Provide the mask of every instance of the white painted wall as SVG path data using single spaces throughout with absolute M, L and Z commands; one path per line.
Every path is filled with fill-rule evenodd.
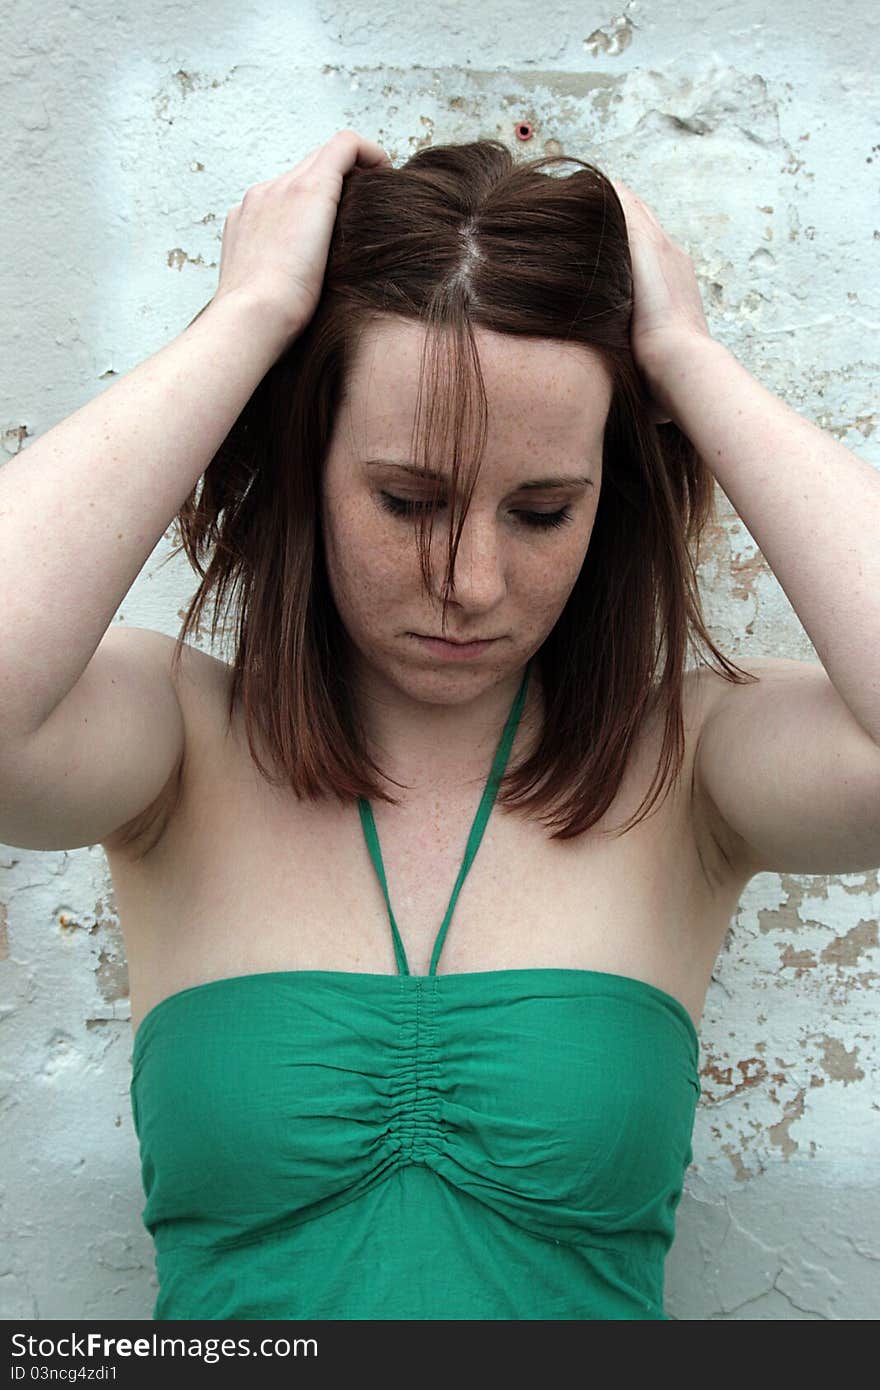
M 214 291 L 224 214 L 251 183 L 274 176 L 345 125 L 379 140 L 398 163 L 423 144 L 494 136 L 515 145 L 514 124 L 533 122 L 532 152 L 575 153 L 635 187 L 694 258 L 711 329 L 765 385 L 876 466 L 880 131 L 880 17 L 872 0 L 787 0 L 781 4 L 645 1 L 623 5 L 437 0 L 430 5 L 323 0 L 75 5 L 7 0 L 0 37 L 0 293 L 5 351 L 0 435 L 12 455 L 177 334 Z M 702 1103 L 668 1276 L 667 1311 L 681 1319 L 876 1318 L 880 1312 L 880 976 L 878 872 L 838 877 L 760 876 L 748 886 L 720 959 L 701 1028 Z M 128 1098 L 131 1046 L 125 966 L 105 858 L 99 847 L 64 854 L 0 848 L 0 1318 L 149 1318 L 155 1291 L 152 1246 L 139 1221 L 143 1200 Z M 811 645 L 750 536 L 721 496 L 722 525 L 702 571 L 707 616 L 717 641 L 735 659 L 764 653 L 816 659 Z M 160 570 L 171 536 L 158 546 L 116 618 L 175 634 L 194 580 L 181 557 Z

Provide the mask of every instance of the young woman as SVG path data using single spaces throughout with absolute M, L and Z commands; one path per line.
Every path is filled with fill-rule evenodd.
M 516 161 L 498 141 L 423 150 L 398 170 L 371 140 L 344 129 L 285 175 L 249 190 L 226 219 L 218 293 L 178 338 L 6 465 L 0 476 L 0 839 L 45 850 L 101 842 L 109 858 L 129 962 L 134 1036 L 132 1102 L 159 1281 L 155 1318 L 664 1319 L 663 1279 L 700 1090 L 697 1031 L 714 962 L 743 887 L 757 871 L 850 872 L 880 863 L 880 482 L 875 471 L 764 390 L 708 332 L 692 264 L 635 194 L 582 161 Z M 715 649 L 702 623 L 694 564 L 715 478 L 733 503 L 789 597 L 823 664 L 755 659 L 741 672 Z M 122 599 L 173 519 L 202 581 L 178 638 L 112 624 Z M 212 591 L 238 618 L 231 665 L 184 642 Z M 696 637 L 721 663 L 685 665 Z

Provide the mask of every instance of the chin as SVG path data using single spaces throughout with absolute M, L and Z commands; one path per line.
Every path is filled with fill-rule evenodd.
M 466 704 L 496 684 L 500 677 L 497 666 L 490 664 L 483 658 L 476 662 L 451 662 L 435 661 L 418 654 L 418 647 L 414 639 L 410 639 L 416 652 L 415 658 L 381 665 L 379 669 L 383 678 L 413 700 L 428 704 L 445 705 Z

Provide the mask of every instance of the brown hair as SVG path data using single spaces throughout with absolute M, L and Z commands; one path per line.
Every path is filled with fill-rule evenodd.
M 603 481 L 591 539 L 581 571 L 559 619 L 536 655 L 545 697 L 545 726 L 530 758 L 504 774 L 496 803 L 543 815 L 552 838 L 569 839 L 594 826 L 615 799 L 643 719 L 658 700 L 666 719 L 658 767 L 645 798 L 623 829 L 638 824 L 681 771 L 685 750 L 681 687 L 688 643 L 703 642 L 735 684 L 753 679 L 720 653 L 704 626 L 696 573 L 702 529 L 715 515 L 713 475 L 675 424 L 655 425 L 631 348 L 632 271 L 624 211 L 609 178 L 587 161 L 557 155 L 518 163 L 501 141 L 487 140 L 422 149 L 399 168 L 353 168 L 344 181 L 319 304 L 306 328 L 263 379 L 178 515 L 182 548 L 202 581 L 186 612 L 174 659 L 214 589 L 212 645 L 221 609 L 238 613 L 228 719 L 241 698 L 251 756 L 266 779 L 303 795 L 394 799 L 378 785 L 349 681 L 349 647 L 326 574 L 320 512 L 322 467 L 360 333 L 377 318 L 391 315 L 427 326 L 414 429 L 414 459 L 451 459 L 450 526 L 443 609 L 445 620 L 455 554 L 485 444 L 487 408 L 473 328 L 584 345 L 600 355 L 614 382 L 603 447 Z M 426 588 L 433 506 L 419 517 L 417 543 Z M 256 732 L 269 752 L 269 767 L 258 756 Z M 424 432 L 419 430 L 422 394 L 428 402 Z M 562 177 L 556 165 L 579 166 Z

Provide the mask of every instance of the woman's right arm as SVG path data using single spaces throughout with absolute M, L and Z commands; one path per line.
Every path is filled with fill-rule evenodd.
M 267 330 L 266 306 L 240 292 L 215 299 L 182 334 L 5 464 L 0 475 L 0 842 L 36 848 L 59 848 L 97 842 L 142 810 L 163 787 L 182 750 L 182 719 L 170 677 L 170 637 L 108 627 L 130 588 L 255 389 L 286 344 Z
M 0 761 L 35 733 L 80 678 L 128 591 L 282 347 L 266 332 L 265 309 L 241 295 L 217 299 L 178 337 L 6 463 L 0 471 Z
M 183 747 L 182 715 L 167 660 L 173 641 L 164 634 L 109 626 L 128 591 L 265 374 L 311 318 L 319 299 L 343 180 L 353 165 L 390 164 L 382 147 L 345 129 L 280 177 L 251 188 L 225 221 L 218 292 L 208 306 L 178 337 L 0 468 L 0 842 L 24 847 L 62 848 L 101 842 L 151 805 L 179 763 Z

